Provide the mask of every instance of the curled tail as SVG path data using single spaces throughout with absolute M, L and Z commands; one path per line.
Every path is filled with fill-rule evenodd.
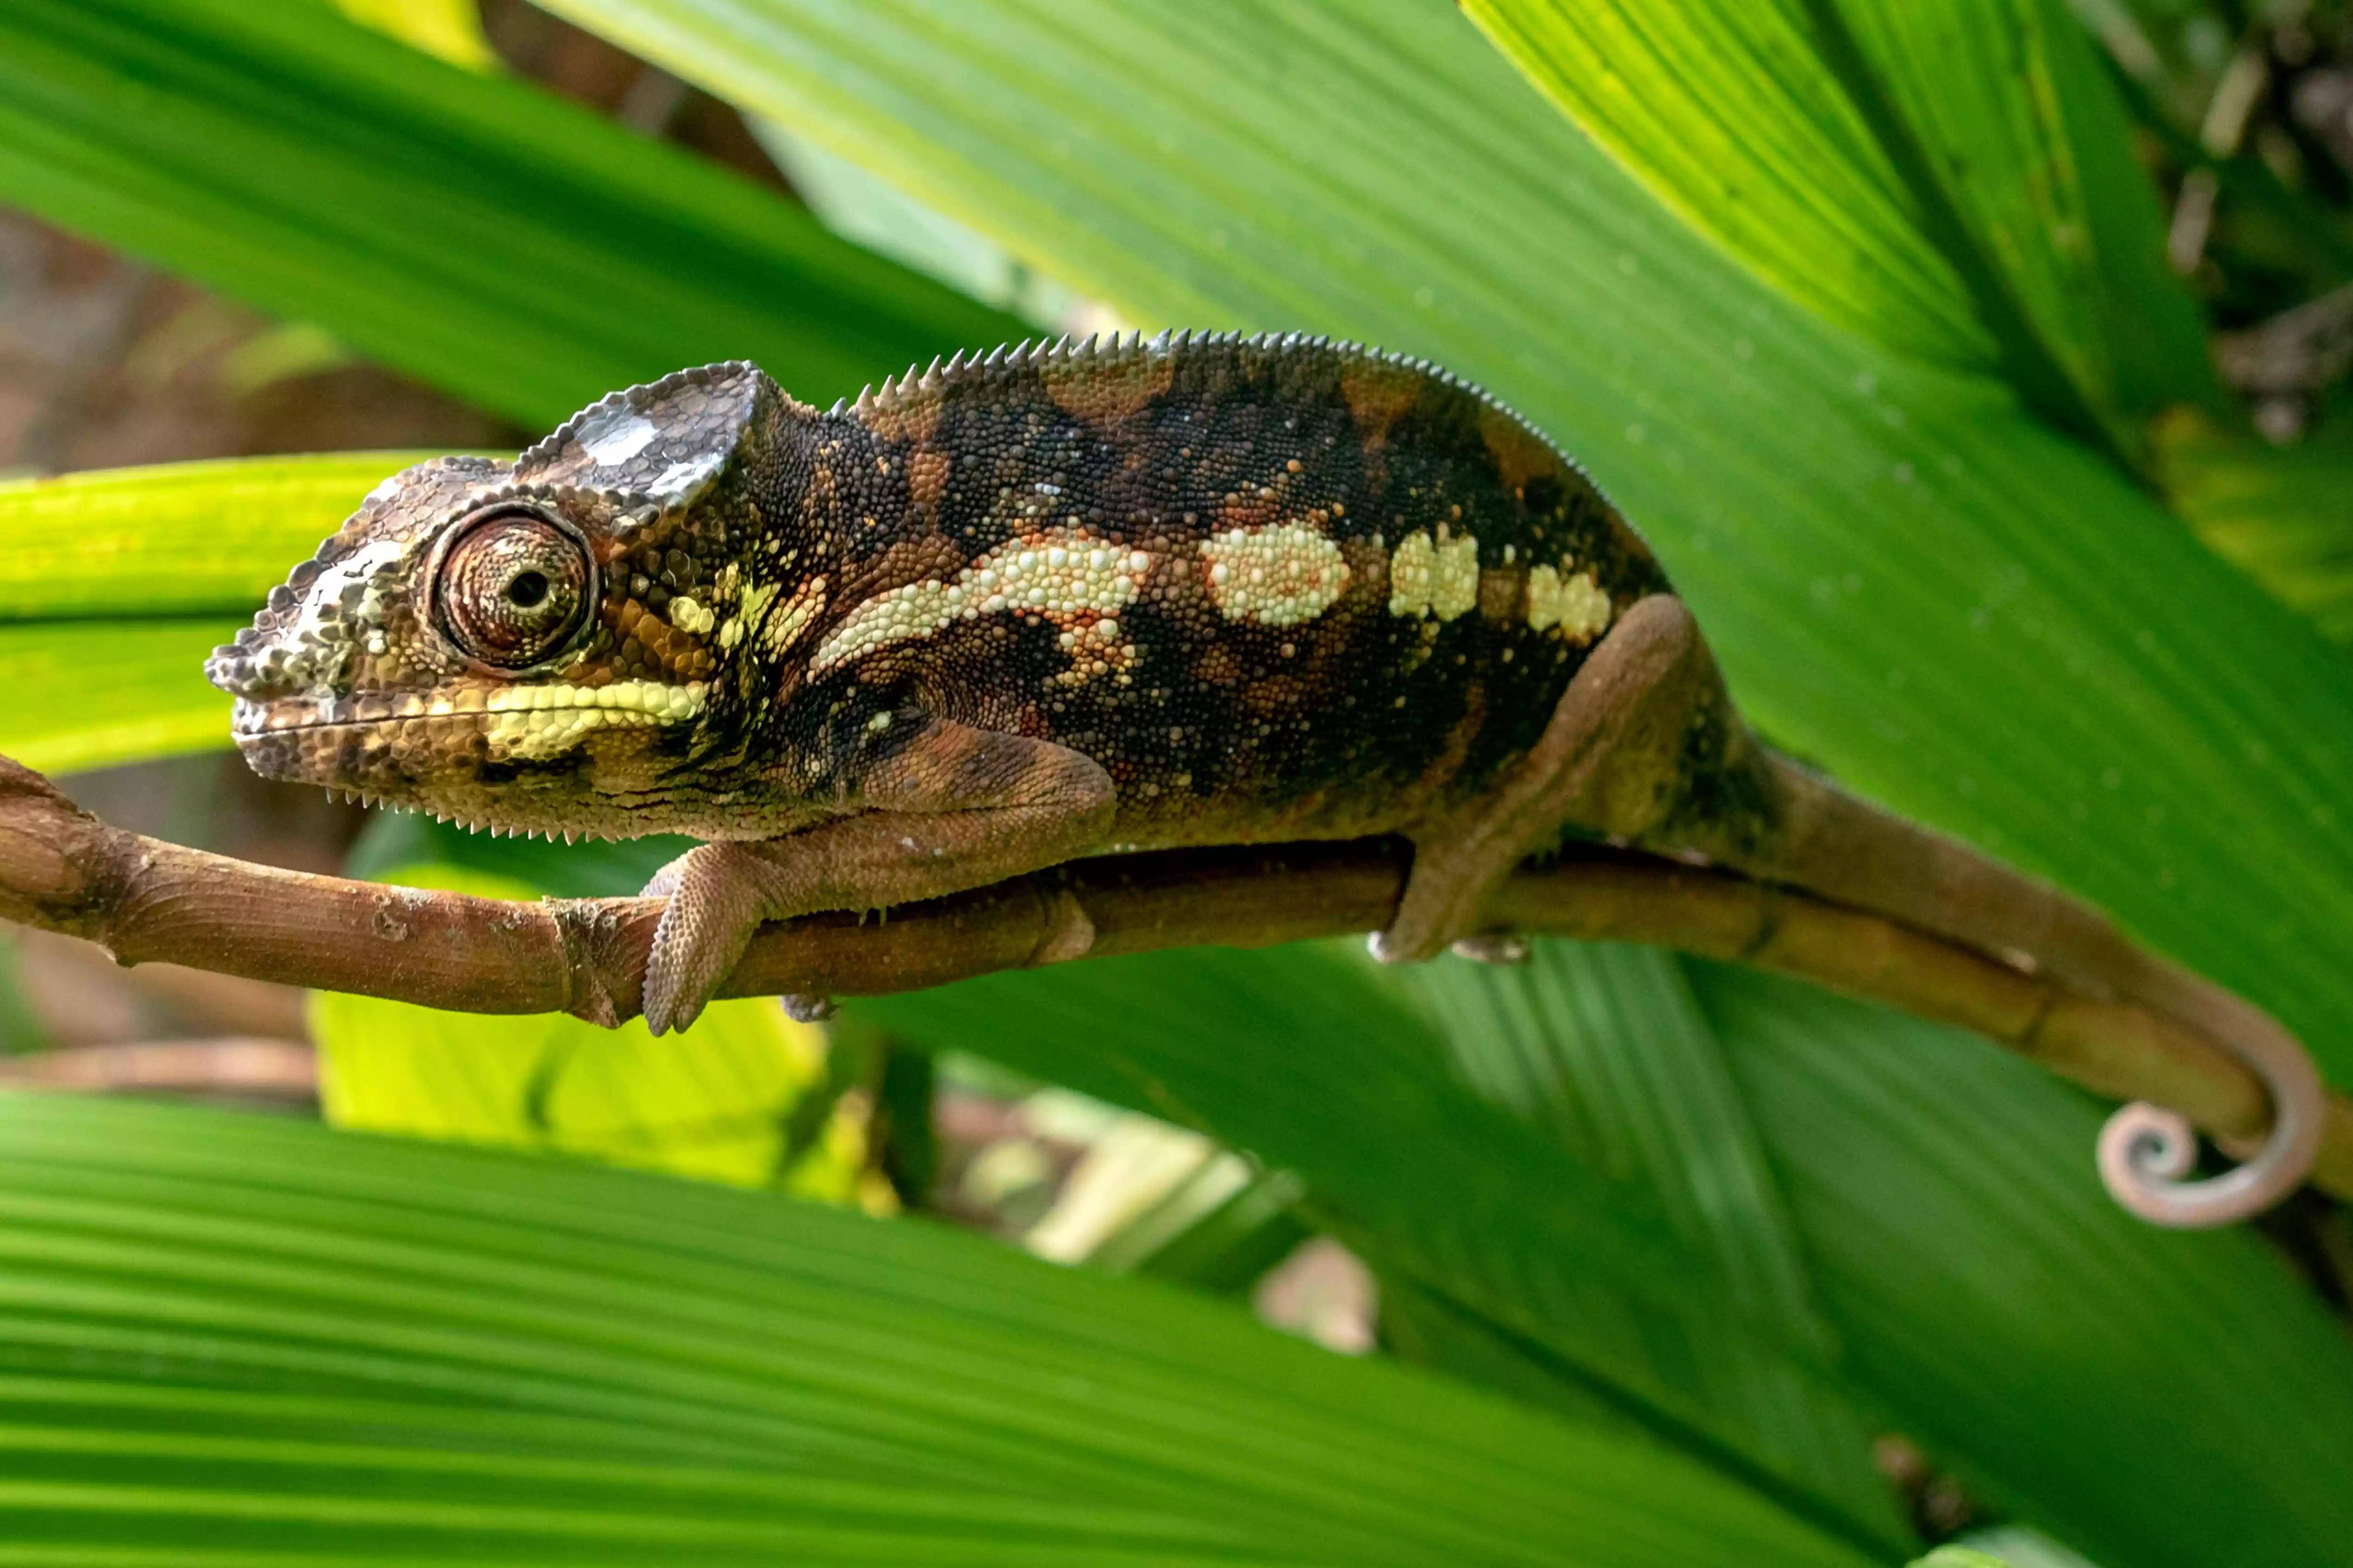
M 2126 1209 L 2156 1224 L 2183 1227 L 2220 1226 L 2261 1213 L 2298 1187 L 2319 1152 L 2327 1106 L 2322 1080 L 2298 1040 L 2253 1004 L 2137 945 L 2093 907 L 1949 838 L 1873 806 L 1744 736 L 1722 760 L 1739 776 L 1754 813 L 1688 813 L 1649 837 L 1661 846 L 1689 847 L 1758 879 L 1790 884 L 1999 955 L 2021 955 L 2071 988 L 2146 1007 L 2192 1029 L 2241 1061 L 2257 1077 L 2271 1099 L 2274 1124 L 2256 1153 L 2229 1172 L 2207 1180 L 2186 1180 L 2196 1156 L 2196 1133 L 2181 1114 L 2145 1102 L 2128 1103 L 2112 1115 L 2098 1142 L 2098 1168 L 2112 1195 Z
M 2274 1123 L 2260 1149 L 2233 1170 L 2211 1179 L 2189 1180 L 2197 1138 L 2186 1117 L 2144 1101 L 2126 1105 L 2111 1117 L 2098 1142 L 2098 1168 L 2111 1194 L 2126 1210 L 2159 1225 L 2195 1228 L 2230 1224 L 2264 1211 L 2297 1188 L 2319 1156 L 2328 1104 L 2323 1081 L 2298 1040 L 2248 1001 L 2138 946 L 2092 906 L 1957 842 L 1860 800 L 1756 741 L 1737 714 L 1689 614 L 1679 606 L 1648 617 L 1678 672 L 1675 700 L 1661 709 L 1679 721 L 1651 727 L 1649 766 L 1622 769 L 1635 786 L 1623 805 L 1599 801 L 1588 825 L 1621 833 L 1651 850 L 1691 851 L 1761 881 L 1788 885 L 2035 968 L 2079 993 L 2135 1005 L 2192 1031 L 2248 1068 L 2269 1096 Z

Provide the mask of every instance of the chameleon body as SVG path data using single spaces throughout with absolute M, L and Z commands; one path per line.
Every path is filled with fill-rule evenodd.
M 923 899 L 1110 848 L 1406 835 L 1417 848 L 1408 895 L 1377 952 L 1411 960 L 1479 933 L 1483 896 L 1525 856 L 1577 831 L 1699 856 L 1869 907 L 1991 949 L 2021 948 L 2095 986 L 2187 1011 L 2177 977 L 2061 894 L 1834 791 L 1751 739 L 1653 554 L 1581 471 L 1509 408 L 1431 365 L 1319 339 L 1167 335 L 962 357 L 819 413 L 744 363 L 687 371 L 596 402 L 513 462 L 444 458 L 388 479 L 208 667 L 237 702 L 236 737 L 257 770 L 501 830 L 616 837 L 680 830 L 706 839 L 648 889 L 670 898 L 649 963 L 646 1014 L 657 1028 L 691 1018 L 764 918 Z
M 1650 552 L 1585 479 L 1506 409 L 1427 368 L 1325 343 L 1225 340 L 1002 357 L 913 378 L 825 415 L 795 404 L 748 364 L 689 372 L 598 403 L 510 466 L 453 458 L 396 479 L 317 558 L 355 611 L 375 593 L 369 621 L 301 621 L 318 581 L 297 583 L 213 667 L 227 685 L 268 698 L 239 710 L 239 737 L 262 772 L 427 805 L 468 823 L 620 836 L 668 829 L 716 837 L 770 837 L 831 812 L 876 763 L 912 745 L 933 717 L 1055 742 L 1095 758 L 1119 791 L 1115 837 L 1136 845 L 1353 836 L 1396 826 L 1411 805 L 1475 793 L 1531 744 L 1614 609 L 1667 587 Z M 414 586 L 444 516 L 512 501 L 552 508 L 596 554 L 596 605 L 558 658 L 522 675 L 438 647 Z M 548 687 L 628 692 L 631 707 L 561 710 L 530 720 L 467 700 Z M 275 728 L 347 712 L 370 723 Z M 463 704 L 448 714 L 404 711 L 440 697 Z

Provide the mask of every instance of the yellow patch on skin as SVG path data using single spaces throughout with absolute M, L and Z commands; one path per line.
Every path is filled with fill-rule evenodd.
M 1471 610 L 1477 603 L 1480 578 L 1476 540 L 1469 536 L 1449 540 L 1442 525 L 1435 543 L 1428 533 L 1414 531 L 1398 543 L 1390 560 L 1390 613 L 1401 616 L 1434 616 L 1440 620 L 1451 620 Z
M 1062 626 L 1075 643 L 1117 637 L 1116 613 L 1134 601 L 1151 562 L 1145 552 L 1108 543 L 1079 529 L 1050 529 L 1000 548 L 961 570 L 952 582 L 933 577 L 891 588 L 858 605 L 825 638 L 811 659 L 812 673 L 821 673 L 892 644 L 930 637 L 952 624 L 996 614 L 1033 615 Z
M 1579 571 L 1565 578 L 1551 565 L 1537 564 L 1530 568 L 1527 584 L 1528 622 L 1532 629 L 1542 631 L 1557 625 L 1572 641 L 1588 642 L 1609 626 L 1612 612 L 1610 602 L 1589 571 Z
M 1313 619 L 1338 600 L 1351 574 L 1338 545 L 1311 527 L 1301 523 L 1284 523 L 1261 528 L 1234 528 L 1216 534 L 1201 542 L 1209 595 L 1226 618 L 1284 626 Z
M 709 632 L 715 624 L 716 618 L 713 613 L 689 597 L 678 597 L 670 601 L 668 612 L 670 622 L 680 630 L 697 636 Z
M 598 687 L 561 684 L 508 687 L 489 691 L 482 705 L 490 712 L 580 710 L 642 713 L 665 723 L 693 716 L 702 707 L 705 693 L 700 682 L 677 685 L 644 680 L 623 680 Z
M 701 681 L 679 685 L 640 680 L 614 682 L 603 687 L 560 685 L 508 688 L 488 692 L 483 706 L 493 717 L 484 731 L 492 759 L 505 761 L 543 761 L 565 753 L 593 733 L 616 729 L 649 729 L 690 720 L 702 710 L 707 694 Z
M 746 637 L 761 629 L 765 616 L 778 590 L 776 584 L 753 581 L 744 586 L 734 615 L 720 626 L 719 641 L 723 648 L 733 648 Z

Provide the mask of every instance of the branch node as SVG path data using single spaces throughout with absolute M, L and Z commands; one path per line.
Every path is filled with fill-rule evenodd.
M 602 1027 L 614 1028 L 638 1010 L 634 993 L 642 984 L 642 952 L 627 984 L 632 994 L 624 999 L 608 962 L 618 944 L 615 938 L 624 923 L 607 900 L 548 898 L 542 903 L 554 923 L 562 949 L 566 986 L 561 1010 Z

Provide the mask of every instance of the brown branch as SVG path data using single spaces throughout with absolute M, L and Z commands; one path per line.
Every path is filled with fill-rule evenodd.
M 646 899 L 556 900 L 527 904 L 394 888 L 265 868 L 118 830 L 78 809 L 40 775 L 0 757 L 0 916 L 100 942 L 123 963 L 159 960 L 254 978 L 484 1013 L 568 1012 L 607 1026 L 637 1014 L 644 958 L 661 905 Z M 1980 1033 L 2100 1093 L 2169 1105 L 2226 1142 L 2259 1140 L 2270 1119 L 2263 1089 L 2232 1056 L 2198 1034 L 2146 1009 L 2085 994 L 1885 919 L 1712 870 L 1594 847 L 1514 876 L 1491 909 L 1499 925 L 1588 940 L 1637 942 L 1757 965 Z M 1395 910 L 1406 863 L 1396 847 L 1377 841 L 1134 855 L 1086 861 L 892 912 L 886 922 L 828 914 L 765 927 L 722 994 L 881 994 L 1045 963 L 1195 945 L 1261 946 L 1379 928 Z M 2353 1198 L 2353 1102 L 2333 1094 L 2315 1184 Z

